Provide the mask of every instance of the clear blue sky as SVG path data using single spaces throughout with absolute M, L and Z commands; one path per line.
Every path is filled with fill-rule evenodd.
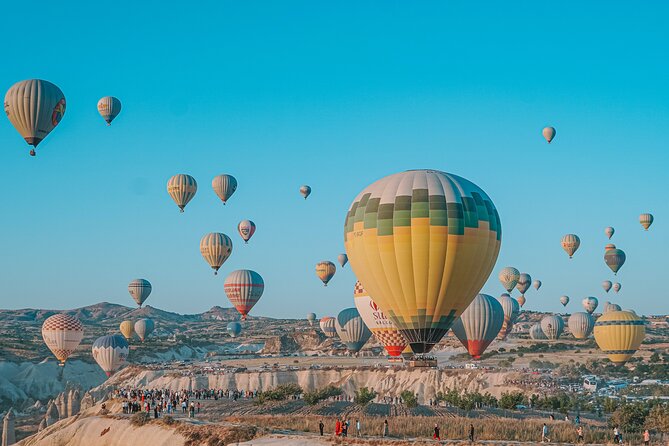
M 59 127 L 43 142 L 36 160 L 5 117 L 0 118 L 0 164 L 5 190 L 0 221 L 0 307 L 72 308 L 105 300 L 130 305 L 126 284 L 135 277 L 149 278 L 155 289 L 147 304 L 178 312 L 201 312 L 215 305 L 229 305 L 222 288 L 226 273 L 236 268 L 253 268 L 265 278 L 266 293 L 251 314 L 301 318 L 309 310 L 322 316 L 352 305 L 353 274 L 347 265 L 325 289 L 314 274 L 315 263 L 343 252 L 343 221 L 350 202 L 363 187 L 385 175 L 412 168 L 433 168 L 459 174 L 480 185 L 492 198 L 500 213 L 504 236 L 498 264 L 483 291 L 497 296 L 502 290 L 496 278 L 498 269 L 511 264 L 543 281 L 543 289 L 528 292 L 528 309 L 559 310 L 562 293 L 573 298 L 567 310 L 580 311 L 580 299 L 589 294 L 644 313 L 667 312 L 666 284 L 667 220 L 669 97 L 666 54 L 668 5 L 663 2 L 359 2 L 270 1 L 206 2 L 25 2 L 5 3 L 0 90 L 24 78 L 44 78 L 59 85 L 67 97 L 67 111 Z M 201 235 L 219 230 L 233 237 L 235 251 L 216 279 L 198 252 Z M 605 295 L 599 283 L 614 278 L 602 260 L 605 225 L 617 228 L 613 241 L 629 255 L 618 277 L 624 286 L 619 296 Z M 201 187 L 183 215 L 165 192 L 167 178 L 176 173 L 190 173 Z M 227 207 L 222 206 L 210 188 L 213 175 L 233 173 L 240 185 Z M 123 112 L 109 128 L 95 111 L 99 96 L 115 95 L 123 101 Z M 558 244 L 563 233 L 579 233 L 583 245 L 571 262 Z M 235 225 L 243 218 L 254 219 L 259 229 L 249 245 L 243 246 Z M 637 224 L 639 212 L 652 212 L 657 220 L 647 234 Z M 556 141 L 547 146 L 540 134 L 545 124 L 557 127 Z M 297 189 L 305 182 L 313 187 L 313 195 L 305 203 Z

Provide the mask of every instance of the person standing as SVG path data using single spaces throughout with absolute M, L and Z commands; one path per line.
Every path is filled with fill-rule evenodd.
M 619 430 L 617 426 L 615 426 L 613 431 L 614 437 L 614 443 L 616 443 L 616 444 L 620 442 L 620 435 Z
M 389 435 L 389 427 L 387 419 L 385 419 L 383 425 L 383 432 L 382 436 L 384 437 L 388 437 Z
M 579 443 L 584 443 L 583 427 L 579 425 L 577 429 L 578 440 L 576 441 Z
M 356 435 L 357 437 L 361 437 L 361 424 L 359 419 L 357 419 L 355 420 L 356 426 Z
M 544 422 L 542 429 L 542 438 L 541 442 L 550 442 L 550 438 L 548 437 L 549 431 L 548 426 Z
M 648 429 L 646 429 L 643 434 L 643 438 L 644 444 L 646 446 L 648 446 L 650 441 L 650 434 Z
M 335 436 L 340 436 L 341 432 L 341 422 L 338 418 L 335 425 Z
M 474 442 L 474 428 L 473 424 L 470 423 L 469 434 L 469 440 L 470 442 Z
M 435 424 L 434 428 L 433 439 L 438 440 L 439 442 L 440 438 L 440 430 L 437 424 Z
M 320 420 L 319 424 L 319 428 L 320 436 L 323 436 L 324 432 L 324 424 L 322 420 Z

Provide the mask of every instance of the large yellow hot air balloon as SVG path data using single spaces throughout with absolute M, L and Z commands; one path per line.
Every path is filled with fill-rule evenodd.
M 124 320 L 120 325 L 120 331 L 121 333 L 128 342 L 132 339 L 135 332 L 134 327 L 134 323 L 130 320 Z
M 26 142 L 35 148 L 60 122 L 65 112 L 66 106 L 66 100 L 61 90 L 55 85 L 48 81 L 36 79 L 17 82 L 7 91 L 4 102 L 4 108 L 9 120 Z M 30 154 L 35 156 L 35 150 L 31 149 Z
M 630 359 L 641 344 L 645 336 L 645 329 L 643 320 L 631 311 L 610 311 L 601 316 L 595 323 L 594 332 L 594 336 L 597 343 L 600 348 L 608 357 L 612 362 L 618 365 L 622 365 Z
M 211 267 L 216 275 L 224 262 L 228 259 L 232 252 L 233 246 L 231 239 L 226 234 L 220 233 L 209 233 L 202 238 L 200 244 L 200 250 L 203 257 Z
M 192 176 L 185 174 L 178 174 L 168 179 L 167 188 L 168 193 L 177 205 L 182 213 L 184 212 L 184 208 L 195 195 L 197 191 L 197 183 Z
M 446 333 L 454 321 L 469 305 L 490 275 L 498 255 L 501 242 L 501 228 L 499 216 L 491 200 L 483 190 L 466 179 L 448 173 L 431 170 L 414 170 L 391 175 L 377 181 L 362 191 L 352 203 L 345 222 L 345 247 L 353 272 L 410 343 L 413 351 L 419 354 L 428 352 Z
M 332 278 L 336 271 L 336 267 L 333 262 L 327 261 L 322 261 L 317 263 L 316 268 L 316 274 L 323 283 L 326 287 L 328 283 Z

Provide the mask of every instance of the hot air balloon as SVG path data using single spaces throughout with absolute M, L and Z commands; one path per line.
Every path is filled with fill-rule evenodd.
M 310 326 L 314 326 L 313 325 L 317 318 L 315 313 L 311 312 L 309 313 L 307 313 L 306 318 L 309 323 Z
M 608 227 L 606 228 L 605 229 L 605 233 L 609 240 L 614 235 L 615 231 L 616 230 L 612 227 Z
M 242 329 L 242 325 L 238 322 L 236 321 L 232 321 L 227 324 L 226 332 L 233 338 L 235 338 L 241 333 Z
M 602 282 L 602 288 L 608 293 L 609 291 L 612 287 L 612 282 L 608 280 L 606 280 Z
M 302 185 L 300 188 L 300 194 L 304 197 L 305 201 L 307 198 L 311 193 L 311 187 L 307 185 Z
M 619 270 L 623 265 L 625 263 L 626 257 L 625 253 L 621 250 L 616 248 L 606 249 L 604 257 L 605 262 L 614 273 L 615 276 Z
M 605 353 L 612 362 L 617 365 L 622 365 L 630 359 L 639 347 L 645 336 L 645 328 L 643 320 L 630 311 L 613 311 L 603 315 L 595 321 L 594 336 L 596 341 L 601 350 Z
M 605 252 L 607 251 L 616 249 L 616 245 L 611 243 L 606 245 L 605 246 Z
M 573 254 L 576 252 L 580 245 L 580 240 L 578 236 L 574 234 L 568 234 L 563 237 L 561 241 L 561 245 L 563 249 L 569 256 L 569 258 L 572 258 Z
M 401 355 L 403 359 L 403 360 L 407 361 L 411 359 L 412 358 L 414 354 L 412 350 L 411 349 L 410 345 L 407 345 L 403 351 L 402 351 Z
M 621 289 L 622 285 L 620 283 L 616 282 L 615 282 L 612 287 L 615 292 L 618 293 Z
M 414 170 L 391 175 L 375 182 L 360 193 L 353 202 L 345 220 L 345 247 L 353 271 L 369 292 L 410 343 L 413 351 L 418 354 L 427 353 L 446 333 L 455 319 L 466 309 L 488 278 L 498 256 L 501 240 L 501 226 L 498 213 L 489 197 L 478 186 L 459 176 L 432 170 Z
M 134 326 L 135 331 L 142 343 L 143 343 L 154 330 L 155 329 L 155 325 L 153 320 L 148 318 L 142 318 L 137 321 Z
M 133 299 L 138 305 L 140 308 L 152 292 L 152 285 L 148 280 L 144 279 L 135 279 L 129 283 L 128 287 L 128 291 Z
M 326 337 L 331 338 L 336 336 L 335 322 L 335 318 L 327 316 L 320 319 L 319 325 L 321 329 Z
M 384 313 L 365 290 L 361 283 L 357 281 L 354 287 L 354 302 L 360 316 L 365 324 L 376 338 L 385 348 L 389 356 L 394 357 L 399 357 L 406 346 L 408 342 L 388 317 Z
M 238 225 L 238 231 L 243 240 L 247 243 L 256 231 L 256 227 L 255 223 L 249 220 L 242 220 Z
M 56 85 L 44 80 L 33 79 L 17 82 L 6 92 L 4 103 L 4 108 L 7 116 L 11 123 L 28 144 L 33 146 L 30 154 L 35 157 L 35 149 L 42 140 L 59 124 L 66 110 L 66 100 L 61 90 Z
M 348 262 L 348 256 L 344 253 L 338 255 L 338 262 L 339 262 L 341 267 L 343 268 Z
M 532 283 L 532 279 L 530 275 L 527 273 L 521 273 L 519 277 L 518 282 L 516 286 L 517 290 L 522 294 L 524 294 L 530 287 Z
M 197 191 L 197 183 L 192 176 L 185 174 L 177 174 L 169 179 L 167 185 L 167 191 L 179 208 L 180 212 L 184 212 L 185 207 L 195 195 Z
M 59 365 L 63 366 L 68 358 L 76 349 L 80 343 L 83 337 L 83 326 L 77 317 L 62 313 L 58 313 L 51 316 L 45 320 L 42 326 L 42 336 L 45 343 L 59 362 Z
M 498 277 L 504 288 L 509 294 L 516 286 L 520 277 L 520 272 L 516 268 L 512 267 L 504 267 L 500 272 Z
M 135 332 L 134 331 L 134 324 L 132 321 L 128 320 L 124 320 L 120 325 L 119 329 L 121 333 L 128 342 L 131 340 Z
M 323 282 L 324 286 L 327 286 L 327 283 L 331 280 L 334 275 L 336 271 L 336 267 L 333 262 L 327 261 L 322 261 L 317 263 L 316 268 L 316 274 L 321 281 Z
M 548 126 L 550 127 L 545 127 L 542 131 L 543 136 L 549 144 L 550 144 L 556 134 L 556 132 L 555 128 Z
M 558 340 L 564 329 L 564 322 L 562 318 L 556 315 L 550 315 L 544 317 L 541 321 L 541 326 L 542 330 L 546 336 L 550 340 Z
M 472 302 L 462 314 L 453 324 L 451 328 L 453 332 L 474 359 L 479 359 L 482 354 L 499 333 L 502 328 L 504 321 L 504 311 L 501 304 L 491 296 L 483 294 L 478 294 Z
M 212 187 L 217 196 L 220 198 L 224 205 L 225 205 L 227 201 L 233 194 L 236 190 L 237 186 L 237 180 L 231 175 L 226 174 L 222 174 L 215 177 L 212 181 Z
M 248 314 L 253 307 L 260 299 L 264 290 L 264 282 L 261 276 L 255 271 L 245 269 L 243 270 L 237 270 L 230 273 L 225 280 L 224 285 L 224 290 L 229 300 L 242 316 L 242 320 L 246 320 Z
M 596 309 L 598 305 L 598 301 L 597 298 L 593 297 L 585 297 L 582 302 L 583 308 L 590 314 L 592 314 Z
M 546 335 L 544 333 L 541 327 L 541 323 L 537 323 L 533 325 L 532 325 L 529 331 L 530 338 L 534 340 L 544 340 L 548 339 Z
M 620 311 L 623 309 L 618 305 L 613 303 L 607 302 L 606 302 L 604 306 L 603 314 L 606 314 L 610 312 L 616 311 Z
M 222 233 L 208 233 L 200 240 L 200 250 L 203 257 L 213 270 L 215 275 L 224 262 L 228 259 L 232 252 L 233 247 L 231 239 L 226 235 Z
M 568 326 L 573 336 L 577 339 L 586 339 L 591 333 L 594 327 L 595 322 L 593 318 L 589 313 L 585 312 L 576 312 L 571 315 L 568 320 Z
M 542 285 L 542 282 L 540 280 L 536 279 L 533 282 L 533 287 L 538 291 Z
M 516 299 L 520 306 L 521 307 L 523 307 L 526 302 L 526 299 L 524 295 L 521 295 Z
M 120 100 L 115 97 L 111 96 L 105 96 L 98 101 L 97 106 L 98 111 L 108 125 L 111 125 L 111 123 L 120 112 L 121 110 L 121 104 Z
M 564 295 L 559 298 L 560 302 L 565 308 L 568 303 L 569 303 L 570 299 L 568 296 Z
M 508 335 L 512 330 L 514 324 L 520 313 L 520 308 L 517 301 L 509 295 L 505 293 L 500 296 L 499 301 L 503 310 L 503 323 L 501 329 L 498 333 L 498 339 L 502 340 L 506 339 Z
M 654 220 L 654 218 L 652 214 L 646 213 L 644 213 L 640 215 L 639 220 L 640 223 L 645 230 L 648 230 L 649 228 L 652 224 Z
M 121 335 L 107 335 L 99 338 L 92 344 L 92 356 L 108 377 L 122 366 L 126 361 L 129 354 L 129 346 L 126 340 Z
M 346 345 L 349 352 L 354 353 L 359 352 L 371 336 L 371 332 L 364 322 L 356 308 L 349 308 L 340 312 L 335 321 L 335 327 L 338 335 L 342 342 Z

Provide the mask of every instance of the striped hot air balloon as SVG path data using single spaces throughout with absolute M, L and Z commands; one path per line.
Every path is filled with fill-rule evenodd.
M 497 337 L 501 340 L 506 339 L 508 335 L 512 330 L 514 324 L 520 313 L 520 307 L 517 301 L 509 295 L 505 293 L 500 296 L 499 301 L 503 310 L 503 323 Z
M 129 353 L 129 346 L 126 340 L 121 335 L 109 335 L 98 338 L 92 345 L 92 356 L 108 377 L 122 366 L 127 360 Z
M 120 324 L 119 329 L 121 333 L 129 343 L 135 333 L 134 328 L 134 323 L 129 320 L 125 320 Z
M 328 261 L 322 261 L 317 263 L 316 268 L 316 274 L 323 283 L 326 287 L 328 283 L 332 278 L 335 274 L 336 270 L 336 266 L 332 262 Z
M 580 240 L 578 236 L 574 234 L 568 234 L 563 237 L 561 241 L 561 245 L 563 249 L 569 256 L 569 258 L 572 258 L 574 253 L 576 252 L 580 245 Z
M 626 257 L 625 253 L 622 250 L 615 248 L 615 244 L 614 247 L 606 250 L 604 257 L 605 262 L 610 269 L 616 274 L 623 265 L 625 263 Z
M 105 96 L 98 101 L 97 105 L 97 109 L 99 113 L 103 118 L 107 124 L 107 125 L 111 125 L 111 123 L 121 111 L 121 104 L 120 100 L 115 97 L 111 96 Z
M 504 321 L 504 311 L 501 304 L 494 297 L 484 294 L 478 294 L 476 297 L 459 318 L 454 322 L 451 329 L 456 336 L 474 359 L 479 359 L 482 354 L 499 333 L 502 328 Z
M 505 290 L 509 293 L 515 288 L 520 278 L 520 272 L 516 268 L 512 267 L 504 267 L 500 272 L 498 278 Z
M 238 225 L 238 231 L 243 240 L 247 243 L 256 231 L 256 226 L 254 222 L 249 220 L 242 220 Z
M 192 176 L 185 174 L 177 174 L 169 179 L 167 185 L 167 191 L 180 210 L 180 212 L 184 212 L 185 206 L 190 202 L 197 192 L 197 183 Z
M 530 287 L 532 283 L 532 280 L 531 276 L 527 273 L 521 273 L 518 280 L 516 287 L 518 291 L 522 294 L 524 294 Z
M 602 282 L 602 288 L 608 293 L 612 286 L 613 285 L 611 281 L 607 280 L 606 280 Z
M 312 312 L 308 313 L 307 312 L 306 318 L 309 323 L 310 326 L 314 326 L 313 325 L 317 318 L 316 314 Z
M 654 218 L 652 214 L 646 213 L 644 213 L 640 215 L 639 220 L 640 223 L 643 228 L 647 231 L 652 224 L 654 220 Z
M 239 322 L 235 321 L 232 321 L 227 324 L 226 330 L 229 335 L 233 338 L 235 338 L 240 334 L 242 330 L 242 326 Z
M 549 340 L 557 340 L 561 335 L 564 329 L 564 320 L 560 316 L 554 315 L 550 315 L 544 317 L 541 321 L 541 328 L 544 333 Z
M 541 327 L 541 323 L 537 323 L 533 325 L 532 325 L 529 331 L 530 338 L 534 340 L 544 340 L 548 339 L 546 335 L 544 333 Z
M 219 269 L 232 253 L 233 246 L 232 241 L 226 234 L 220 233 L 208 233 L 200 240 L 200 250 L 203 257 L 213 270 L 215 275 L 217 275 Z
M 549 145 L 554 138 L 556 134 L 556 132 L 555 128 L 548 126 L 544 128 L 543 127 L 542 134 L 543 136 Z
M 28 144 L 33 146 L 30 155 L 35 156 L 35 149 L 42 140 L 58 125 L 65 113 L 66 107 L 66 101 L 62 92 L 57 86 L 50 82 L 38 79 L 19 81 L 6 92 L 4 103 L 5 113 L 11 123 Z
M 491 200 L 483 190 L 466 179 L 448 173 L 431 170 L 414 170 L 388 176 L 377 181 L 362 191 L 353 201 L 345 221 L 345 246 L 352 270 L 370 294 L 407 339 L 416 354 L 428 353 L 446 333 L 454 321 L 469 305 L 488 278 L 497 259 L 501 242 L 501 228 L 499 216 Z
M 220 198 L 224 205 L 226 204 L 228 199 L 233 195 L 237 188 L 237 180 L 231 175 L 226 174 L 222 174 L 215 177 L 212 181 L 212 187 L 217 196 Z
M 354 287 L 354 303 L 363 321 L 378 341 L 383 345 L 389 356 L 394 357 L 400 356 L 402 351 L 406 346 L 408 342 L 382 310 L 365 290 L 361 283 L 357 281 Z
M 128 291 L 132 298 L 137 303 L 140 308 L 152 292 L 152 285 L 148 280 L 144 279 L 134 279 L 129 283 L 128 287 Z
M 149 318 L 142 318 L 137 321 L 134 326 L 135 333 L 137 334 L 142 343 L 148 338 L 148 337 L 155 329 L 155 324 L 153 320 Z
M 83 326 L 77 317 L 62 313 L 58 313 L 51 316 L 45 320 L 42 326 L 42 336 L 45 343 L 59 362 L 62 367 L 68 358 L 74 352 L 81 342 L 84 333 Z
M 261 276 L 257 272 L 250 270 L 244 269 L 231 272 L 226 278 L 224 284 L 224 291 L 230 301 L 237 310 L 242 315 L 242 320 L 246 320 L 248 314 L 253 307 L 260 299 L 264 290 L 264 282 Z
M 598 305 L 598 299 L 594 297 L 585 297 L 582 302 L 583 308 L 590 314 L 592 314 L 596 309 Z
M 319 324 L 320 327 L 326 337 L 331 338 L 335 337 L 337 334 L 335 326 L 335 318 L 333 317 L 327 316 L 320 319 Z
M 634 313 L 630 311 L 611 311 L 599 317 L 595 323 L 594 332 L 594 336 L 597 343 L 603 353 L 607 354 L 608 358 L 616 365 L 623 365 L 632 357 L 641 344 L 645 336 L 645 328 L 643 320 Z
M 585 312 L 576 312 L 571 315 L 568 320 L 568 326 L 572 335 L 577 339 L 585 339 L 590 336 L 594 327 L 595 322 L 593 318 L 589 313 Z
M 622 309 L 619 305 L 614 303 L 608 302 L 607 301 L 604 305 L 603 314 L 606 314 L 610 312 L 617 311 L 621 311 Z
M 364 322 L 356 308 L 349 308 L 341 311 L 335 320 L 335 328 L 340 339 L 346 345 L 349 352 L 354 353 L 359 352 L 371 336 L 371 332 Z

